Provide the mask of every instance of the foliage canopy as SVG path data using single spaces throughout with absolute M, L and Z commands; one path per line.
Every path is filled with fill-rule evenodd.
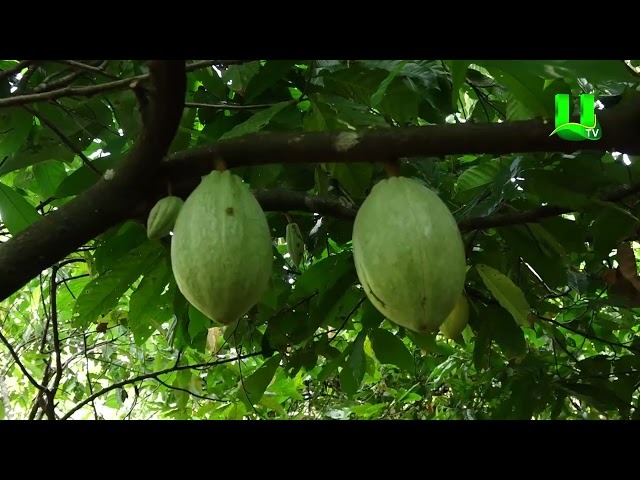
M 0 69 L 0 288 L 2 295 L 0 330 L 0 419 L 74 418 L 273 419 L 640 419 L 640 337 L 639 330 L 640 285 L 636 263 L 640 177 L 636 132 L 640 126 L 638 61 L 280 60 L 190 61 L 158 63 L 156 78 L 143 61 L 0 61 Z M 386 320 L 362 294 L 353 263 L 351 239 L 354 215 L 374 184 L 387 176 L 384 164 L 398 160 L 401 175 L 418 179 L 433 189 L 452 211 L 463 234 L 469 268 L 465 287 L 470 319 L 461 339 L 410 332 Z M 250 186 L 265 211 L 274 243 L 274 273 L 266 293 L 248 315 L 227 328 L 213 323 L 180 295 L 170 268 L 170 237 L 148 240 L 145 228 L 148 213 L 158 199 L 169 194 L 186 198 L 204 174 L 213 169 L 218 156 Z M 595 94 L 604 135 L 596 142 L 571 142 L 552 137 L 555 94 L 571 93 L 576 110 L 581 93 Z M 287 252 L 286 231 L 290 222 L 298 224 L 306 247 L 298 267 Z M 332 151 L 329 142 L 342 132 L 362 132 L 363 146 L 350 153 Z

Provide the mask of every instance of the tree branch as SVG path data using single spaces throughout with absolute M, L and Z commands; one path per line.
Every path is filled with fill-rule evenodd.
M 73 153 L 80 158 L 85 166 L 94 172 L 98 177 L 101 173 L 92 163 L 86 155 L 78 148 L 59 130 L 55 124 L 51 122 L 39 112 L 25 105 L 23 108 L 38 119 L 44 125 L 51 129 L 65 145 Z
M 112 226 L 126 219 L 139 217 L 150 209 L 149 203 L 165 192 L 168 183 L 187 196 L 203 177 L 215 168 L 214 159 L 223 158 L 228 168 L 269 164 L 306 164 L 333 162 L 384 162 L 389 158 L 458 154 L 487 153 L 497 155 L 520 152 L 573 152 L 580 149 L 601 151 L 612 150 L 633 154 L 640 151 L 640 137 L 636 133 L 640 120 L 640 100 L 604 111 L 599 117 L 604 133 L 598 142 L 569 142 L 550 135 L 554 126 L 537 120 L 489 124 L 462 124 L 404 128 L 382 128 L 353 132 L 306 133 L 265 132 L 222 141 L 211 146 L 183 151 L 170 155 L 155 169 L 157 163 L 173 137 L 184 105 L 184 88 L 179 103 L 167 101 L 146 113 L 151 125 L 146 124 L 140 137 L 119 170 L 106 172 L 103 178 L 89 190 L 0 246 L 0 301 L 13 293 L 39 272 Z M 355 213 L 335 203 L 310 200 L 305 194 L 260 193 L 266 209 L 313 210 L 352 219 Z M 460 222 L 463 231 L 532 221 L 565 212 L 555 207 L 543 207 L 534 211 L 492 216 L 481 219 L 465 219 Z M 171 90 L 169 81 L 150 92 L 156 105 L 163 89 Z M 637 192 L 638 186 L 627 186 L 617 193 L 618 198 Z M 179 84 L 185 86 L 184 73 Z
M 116 171 L 109 170 L 93 187 L 22 231 L 14 237 L 0 246 L 0 301 L 4 299 L 23 286 L 42 270 L 97 236 L 110 226 L 125 220 L 138 203 L 149 194 L 150 187 L 143 180 L 154 170 L 165 155 L 177 130 L 182 115 L 186 86 L 185 66 L 183 61 L 151 61 L 150 66 L 150 82 L 151 86 L 147 119 L 134 146 Z
M 22 372 L 27 378 L 31 384 L 41 391 L 45 391 L 45 387 L 39 384 L 28 371 L 21 362 L 19 357 L 9 341 L 2 333 L 0 329 L 0 340 L 6 347 L 8 349 L 10 354 Z
M 0 108 L 5 108 L 13 106 L 22 105 L 39 102 L 49 101 L 64 97 L 80 96 L 89 97 L 99 94 L 130 88 L 132 84 L 149 79 L 150 73 L 97 85 L 78 87 L 67 87 L 38 93 L 13 96 L 0 99 Z M 202 68 L 211 66 L 215 61 L 206 60 L 192 63 L 186 66 L 186 71 L 193 71 Z
M 69 419 L 79 409 L 112 390 L 148 379 L 156 379 L 158 376 L 177 371 L 192 369 L 197 369 L 206 368 L 252 357 L 257 356 L 262 354 L 262 352 L 256 352 L 248 354 L 240 355 L 232 358 L 198 364 L 175 366 L 159 371 L 140 375 L 124 381 L 118 382 L 104 388 L 83 400 L 77 404 L 62 417 L 61 420 Z
M 55 264 L 52 268 L 50 291 L 50 310 L 53 339 L 53 348 L 55 356 L 56 368 L 53 383 L 47 394 L 47 417 L 51 420 L 55 420 L 55 399 L 62 376 L 63 372 L 62 363 L 60 338 L 58 325 L 57 304 L 57 275 L 60 267 Z
M 214 104 L 191 102 L 185 103 L 185 108 L 204 108 L 217 109 L 240 110 L 249 110 L 256 109 L 269 108 L 273 106 L 273 104 L 262 104 L 248 105 L 226 104 Z
M 573 142 L 564 140 L 556 136 L 549 136 L 554 129 L 553 123 L 534 120 L 499 123 L 473 124 L 469 123 L 400 128 L 373 128 L 358 132 L 262 132 L 221 141 L 210 146 L 186 150 L 170 155 L 163 164 L 163 183 L 169 180 L 176 182 L 205 175 L 215 168 L 214 164 L 215 158 L 223 158 L 228 168 L 272 164 L 293 164 L 375 162 L 383 163 L 392 158 L 476 154 L 480 153 L 498 155 L 526 152 L 531 153 L 539 152 L 614 151 L 630 154 L 640 154 L 640 137 L 636 133 L 640 120 L 640 99 L 605 111 L 598 116 L 604 133 L 600 140 Z

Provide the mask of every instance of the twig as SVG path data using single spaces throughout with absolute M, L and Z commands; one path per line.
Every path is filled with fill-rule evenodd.
M 193 102 L 186 102 L 185 105 L 186 108 L 206 108 L 217 109 L 240 110 L 247 110 L 256 109 L 269 108 L 273 106 L 273 104 L 265 104 L 247 105 L 225 104 L 213 104 Z
M 14 93 L 15 95 L 19 95 L 28 89 L 28 84 L 31 78 L 39 66 L 39 62 L 34 62 L 29 66 L 27 71 L 20 80 Z
M 19 62 L 14 66 L 0 72 L 0 80 L 15 74 L 19 72 L 30 65 L 34 60 L 24 60 Z
M 232 358 L 220 360 L 213 362 L 208 362 L 199 364 L 176 366 L 159 371 L 140 375 L 130 379 L 115 383 L 96 392 L 77 404 L 60 419 L 64 420 L 69 419 L 73 414 L 81 408 L 97 398 L 113 390 L 121 387 L 148 379 L 154 379 L 161 375 L 177 371 L 192 369 L 206 368 L 252 357 L 257 356 L 263 353 L 260 351 Z
M 90 371 L 89 358 L 87 354 L 88 350 L 87 345 L 87 336 L 83 331 L 83 341 L 84 349 L 83 353 L 85 358 L 87 384 L 89 389 L 90 395 L 94 394 L 91 378 Z M 94 412 L 94 417 L 97 421 L 99 419 L 99 415 L 95 405 L 95 401 L 91 401 L 91 405 Z
M 33 109 L 27 106 L 23 106 L 24 109 L 39 119 L 41 123 L 50 128 L 71 151 L 81 159 L 83 163 L 99 177 L 103 174 L 92 164 L 92 163 L 86 155 L 78 148 L 58 129 L 56 125 L 51 122 L 40 113 Z
M 57 285 L 57 274 L 60 267 L 55 264 L 52 268 L 50 291 L 50 312 L 53 337 L 53 347 L 56 365 L 53 383 L 47 394 L 47 417 L 51 420 L 55 420 L 55 399 L 63 373 L 61 353 L 61 346 L 58 326 L 57 305 L 57 295 L 56 291 Z
M 80 70 L 75 70 L 56 80 L 51 81 L 50 78 L 54 77 L 63 72 L 58 72 L 44 80 L 44 81 L 33 89 L 33 93 L 41 93 L 51 91 L 65 87 L 69 86 L 72 83 L 87 72 Z
M 102 76 L 109 78 L 113 80 L 118 80 L 117 76 L 110 74 L 104 71 L 102 67 L 90 65 L 79 62 L 72 60 L 56 60 L 57 63 L 65 64 L 77 69 L 84 70 L 90 72 L 96 73 Z
M 2 333 L 0 329 L 0 340 L 6 347 L 21 371 L 27 378 L 31 384 L 41 391 L 45 391 L 46 389 L 36 381 L 26 369 L 20 360 L 17 354 L 8 340 Z
M 158 378 L 153 378 L 158 382 L 167 388 L 172 390 L 181 391 L 186 393 L 197 398 L 205 400 L 219 402 L 223 401 L 217 398 L 204 396 L 193 392 L 187 389 L 180 387 L 172 386 Z
M 110 92 L 122 89 L 130 88 L 138 82 L 143 81 L 150 77 L 148 73 L 124 79 L 92 86 L 76 87 L 66 87 L 54 90 L 26 95 L 13 96 L 6 98 L 0 100 L 0 108 L 4 108 L 14 106 L 45 101 L 49 101 L 64 97 L 82 96 L 89 97 L 102 93 Z M 200 61 L 187 65 L 185 71 L 192 71 L 201 68 L 211 66 L 213 61 Z
M 543 320 L 570 331 L 574 333 L 589 339 L 613 346 L 624 348 L 635 353 L 640 353 L 640 349 L 634 348 L 625 344 L 613 341 L 606 340 L 590 334 L 579 330 L 569 326 L 564 323 L 545 317 L 537 315 L 536 318 Z

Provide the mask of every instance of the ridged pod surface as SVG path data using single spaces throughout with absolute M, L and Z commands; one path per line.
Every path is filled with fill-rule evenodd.
M 171 247 L 172 269 L 179 289 L 188 301 L 210 318 L 224 325 L 230 324 L 245 314 L 259 301 L 266 289 L 273 270 L 273 250 L 269 227 L 263 211 L 256 199 L 240 178 L 227 171 L 214 171 L 205 177 L 187 199 L 176 220 Z
M 153 240 L 158 239 L 170 234 L 171 229 L 173 228 L 178 215 L 185 202 L 180 197 L 172 196 L 168 196 L 159 200 L 154 206 L 150 212 L 147 221 L 147 234 L 148 238 Z
M 464 247 L 459 229 L 449 209 L 435 193 L 417 180 L 403 177 L 391 177 L 376 184 L 358 211 L 353 227 L 353 251 L 356 270 L 366 295 L 375 307 L 392 322 L 416 332 L 435 332 L 453 309 L 463 290 L 466 273 L 466 263 Z

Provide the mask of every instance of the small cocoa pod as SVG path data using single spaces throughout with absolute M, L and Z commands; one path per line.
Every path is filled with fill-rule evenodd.
M 289 223 L 286 227 L 286 236 L 285 238 L 289 255 L 297 268 L 301 262 L 304 251 L 304 241 L 299 226 L 295 223 Z
M 174 196 L 168 196 L 159 200 L 152 209 L 148 217 L 147 224 L 147 234 L 148 238 L 153 240 L 161 238 L 169 234 L 173 228 L 178 215 L 184 203 L 181 198 Z

